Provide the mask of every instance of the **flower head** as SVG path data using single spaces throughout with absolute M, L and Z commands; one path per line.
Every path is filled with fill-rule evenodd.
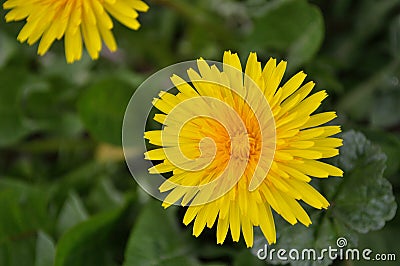
M 331 136 L 341 131 L 339 126 L 320 126 L 336 118 L 335 112 L 328 112 L 313 114 L 327 96 L 326 91 L 320 91 L 308 96 L 315 85 L 312 81 L 302 85 L 307 75 L 302 72 L 297 73 L 280 87 L 287 63 L 282 60 L 278 65 L 272 57 L 263 69 L 254 52 L 248 58 L 244 75 L 238 55 L 225 51 L 222 71 L 215 65 L 210 67 L 204 59 L 197 60 L 198 72 L 192 69 L 187 70 L 190 83 L 175 75 L 170 78 L 179 93 L 161 92 L 159 98 L 154 100 L 153 105 L 165 114 L 156 114 L 154 119 L 164 125 L 163 129 L 145 132 L 145 137 L 152 144 L 162 147 L 145 152 L 145 159 L 163 161 L 148 170 L 154 174 L 171 172 L 174 174 L 160 186 L 159 191 L 168 193 L 162 205 L 166 207 L 177 202 L 184 206 L 189 206 L 182 222 L 187 225 L 194 220 L 193 233 L 197 237 L 207 225 L 210 229 L 217 220 L 217 243 L 223 243 L 229 230 L 234 241 L 239 241 L 241 231 L 248 247 L 253 246 L 253 226 L 259 226 L 269 243 L 276 243 L 276 234 L 272 209 L 292 225 L 299 222 L 307 226 L 311 224 L 309 216 L 299 203 L 300 200 L 317 209 L 327 208 L 330 204 L 320 193 L 309 184 L 311 177 L 323 178 L 344 175 L 341 170 L 317 159 L 333 157 L 339 153 L 337 147 L 342 146 L 342 140 Z
M 21 43 L 27 41 L 29 45 L 32 45 L 40 39 L 38 50 L 38 55 L 44 55 L 56 39 L 59 40 L 64 36 L 65 52 L 67 62 L 71 63 L 81 58 L 82 54 L 82 37 L 87 50 L 92 59 L 97 59 L 101 50 L 103 40 L 110 51 L 114 51 L 118 48 L 112 32 L 113 22 L 110 15 L 126 26 L 136 31 L 141 26 L 137 20 L 138 15 L 137 11 L 146 12 L 148 8 L 147 4 L 140 0 L 88 0 L 7 0 L 3 5 L 3 9 L 11 9 L 5 16 L 7 22 L 14 21 L 26 20 L 26 23 L 20 32 L 17 38 Z

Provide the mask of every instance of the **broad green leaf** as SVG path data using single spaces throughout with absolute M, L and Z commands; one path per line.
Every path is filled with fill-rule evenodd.
M 106 78 L 94 84 L 83 92 L 78 101 L 78 109 L 81 119 L 91 135 L 95 138 L 100 141 L 106 142 L 117 145 L 121 145 L 122 123 L 126 107 L 132 95 L 135 88 L 130 84 L 118 78 Z
M 49 236 L 45 233 L 41 231 L 39 231 L 36 244 L 36 251 L 35 266 L 54 266 L 55 250 L 55 246 L 53 241 L 50 236 Z
M 56 247 L 55 266 L 100 266 L 102 265 L 107 266 L 112 264 L 112 256 L 107 245 L 109 240 L 111 230 L 116 223 L 123 212 L 124 208 L 120 208 L 110 211 L 101 213 L 91 217 L 87 220 L 76 225 L 66 232 L 59 240 Z
M 337 160 L 338 165 L 344 172 L 344 176 L 342 180 L 331 180 L 340 182 L 325 182 L 331 191 L 334 190 L 332 201 L 333 201 L 332 216 L 337 219 L 350 228 L 360 233 L 366 233 L 370 231 L 381 229 L 385 224 L 385 222 L 392 219 L 395 215 L 397 206 L 394 198 L 391 184 L 383 176 L 386 160 L 386 156 L 377 145 L 375 145 L 368 141 L 362 133 L 358 133 L 353 131 L 350 131 L 343 134 L 344 145 L 340 148 L 340 155 Z
M 310 4 L 306 1 L 300 0 L 285 0 L 283 1 L 275 1 L 265 4 L 264 10 L 260 11 L 261 15 L 255 19 L 253 32 L 248 37 L 248 42 L 244 44 L 254 50 L 265 51 L 275 51 L 279 53 L 286 53 L 290 68 L 294 68 L 311 59 L 318 51 L 322 43 L 324 35 L 324 23 L 322 15 L 320 11 L 317 7 Z
M 79 197 L 76 193 L 71 192 L 60 212 L 57 223 L 57 231 L 60 235 L 67 231 L 68 229 L 81 222 L 87 220 L 88 216 L 87 212 L 82 202 Z
M 176 209 L 172 208 L 164 210 L 159 201 L 150 200 L 144 207 L 131 233 L 125 253 L 125 257 L 124 266 L 159 265 L 171 266 L 176 265 L 198 265 L 194 259 L 190 257 L 190 246 L 187 240 L 185 240 L 182 234 L 177 227 L 175 213 Z

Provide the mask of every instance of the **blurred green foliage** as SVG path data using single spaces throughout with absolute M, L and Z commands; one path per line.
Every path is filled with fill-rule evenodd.
M 215 229 L 205 231 L 197 239 L 191 235 L 191 228 L 182 228 L 182 208 L 172 207 L 164 211 L 160 203 L 148 197 L 134 182 L 121 156 L 121 130 L 124 111 L 131 95 L 144 79 L 158 70 L 171 64 L 200 57 L 220 61 L 224 50 L 236 51 L 244 59 L 250 51 L 256 51 L 264 63 L 270 56 L 288 60 L 288 76 L 302 68 L 317 85 L 317 89 L 326 89 L 330 96 L 323 106 L 324 110 L 338 110 L 337 123 L 343 124 L 345 145 L 340 156 L 331 161 L 345 170 L 344 179 L 332 178 L 315 183 L 326 195 L 332 206 L 326 213 L 308 210 L 314 223 L 309 229 L 299 225 L 289 226 L 277 217 L 278 247 L 293 248 L 322 248 L 330 244 L 334 245 L 337 237 L 342 236 L 349 240 L 349 245 L 372 249 L 376 252 L 396 253 L 398 260 L 400 219 L 395 213 L 400 194 L 400 6 L 399 0 L 338 0 L 334 1 L 268 0 L 149 0 L 150 11 L 140 15 L 141 30 L 133 32 L 116 23 L 115 34 L 120 49 L 114 54 L 104 51 L 99 61 L 91 61 L 87 56 L 71 66 L 65 63 L 62 42 L 56 43 L 43 58 L 36 55 L 36 47 L 18 43 L 16 37 L 23 23 L 4 23 L 4 9 L 0 13 L 0 264 L 17 266 L 80 265 L 267 265 L 251 253 L 266 243 L 258 233 L 254 250 L 246 249 L 242 241 L 234 244 L 228 235 L 224 246 L 216 245 Z M 352 261 L 356 265 L 373 264 L 363 261 Z M 333 264 L 351 263 L 337 260 Z M 333 263 L 329 259 L 322 264 Z M 397 265 L 394 261 L 385 265 Z

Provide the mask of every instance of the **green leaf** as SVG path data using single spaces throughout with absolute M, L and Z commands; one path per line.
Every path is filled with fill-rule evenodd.
M 55 266 L 68 266 L 72 265 L 77 266 L 92 266 L 110 265 L 112 260 L 111 255 L 108 251 L 107 244 L 110 231 L 116 223 L 123 212 L 124 208 L 120 208 L 110 211 L 101 213 L 92 217 L 85 221 L 80 223 L 73 227 L 62 236 L 57 244 L 55 262 Z
M 63 52 L 61 55 L 55 54 L 47 55 L 45 57 L 41 57 L 39 62 L 41 65 L 42 76 L 47 80 L 51 80 L 58 79 L 61 81 L 58 88 L 68 89 L 72 89 L 76 88 L 76 85 L 82 85 L 86 83 L 89 79 L 92 74 L 90 70 L 94 64 L 94 62 L 87 54 L 83 53 L 82 59 L 73 63 L 75 64 L 65 64 L 65 56 Z M 62 48 L 61 44 L 59 48 Z
M 54 185 L 53 190 L 53 195 L 59 202 L 63 202 L 68 197 L 70 192 L 75 190 L 79 192 L 84 192 L 93 185 L 93 183 L 102 175 L 100 174 L 109 173 L 105 165 L 93 160 L 94 161 L 88 161 L 83 163 L 80 167 L 72 169 L 68 172 L 63 175 Z
M 400 57 L 400 15 L 396 15 L 398 16 L 394 17 L 390 27 L 390 40 L 391 50 L 393 57 L 398 58 Z
M 16 51 L 16 49 L 14 43 L 15 41 L 13 40 L 4 33 L 5 32 L 0 31 L 0 68 L 4 67 L 9 59 L 11 58 Z
M 30 235 L 24 236 L 20 239 L 14 239 L 8 242 L 0 241 L 0 265 L 15 266 L 20 266 L 22 265 L 27 266 L 34 265 L 35 257 L 35 243 L 36 245 L 35 233 Z
M 48 213 L 48 194 L 45 189 L 32 186 L 22 182 L 4 178 L 0 180 L 0 265 L 18 266 L 23 265 L 33 265 L 35 258 L 35 251 L 37 231 L 42 230 L 49 230 L 52 218 Z
M 120 206 L 123 202 L 123 198 L 122 193 L 116 189 L 112 181 L 108 178 L 102 178 L 96 185 L 90 194 L 88 200 L 88 204 L 94 209 L 103 211 L 108 210 L 112 210 L 112 209 Z
M 390 77 L 389 84 L 391 79 L 396 78 L 396 73 L 398 73 L 400 69 L 400 61 L 396 60 L 393 60 L 383 67 L 379 68 L 379 71 L 373 72 L 371 76 L 367 79 L 361 82 L 355 87 L 347 93 L 345 97 L 342 97 L 337 105 L 337 110 L 344 113 L 354 120 L 361 120 L 365 119 L 369 115 L 370 117 L 372 108 L 370 107 L 374 105 L 375 96 L 382 87 L 386 88 L 394 85 L 388 84 L 388 77 Z
M 377 144 L 381 147 L 383 152 L 386 154 L 387 158 L 387 164 L 386 162 L 387 167 L 385 170 L 385 176 L 387 176 L 390 182 L 395 186 L 400 185 L 400 181 L 397 177 L 397 174 L 399 174 L 400 166 L 400 160 L 399 162 L 400 154 L 400 135 L 389 132 L 378 130 L 363 130 L 363 133 L 365 133 L 368 139 Z
M 57 231 L 60 235 L 67 231 L 68 229 L 81 222 L 87 220 L 88 216 L 87 212 L 82 202 L 79 197 L 76 193 L 71 192 L 64 205 L 61 210 L 57 223 Z
M 176 223 L 174 214 L 176 209 L 170 207 L 168 210 L 163 210 L 159 201 L 152 200 L 147 203 L 139 217 L 131 233 L 125 253 L 125 257 L 124 266 L 147 265 L 199 265 L 190 256 L 190 246 L 179 231 Z
M 396 260 L 392 261 L 385 261 L 385 265 L 390 266 L 397 266 L 399 262 L 395 261 L 399 258 L 400 243 L 397 237 L 393 237 L 400 235 L 400 216 L 397 214 L 396 218 L 391 221 L 381 230 L 362 235 L 360 235 L 359 244 L 360 249 L 368 248 L 372 250 L 374 254 L 396 254 Z M 376 261 L 354 261 L 354 265 L 376 265 Z
M 121 145 L 122 123 L 126 107 L 132 95 L 135 88 L 127 82 L 119 78 L 113 78 L 109 77 L 92 85 L 88 89 L 83 92 L 78 101 L 78 109 L 81 119 L 91 135 L 95 138 L 100 141 L 106 142 L 117 145 Z
M 30 119 L 30 121 L 34 126 L 37 131 L 43 131 L 61 136 L 72 137 L 70 136 L 75 136 L 82 132 L 82 124 L 74 109 L 77 96 L 79 89 L 69 81 L 56 77 L 48 78 L 42 75 L 30 80 L 29 85 L 25 91 L 24 96 L 24 116 Z
M 350 131 L 343 134 L 344 145 L 340 148 L 340 155 L 337 160 L 337 164 L 344 172 L 344 177 L 337 182 L 325 182 L 334 193 L 332 199 L 333 203 L 332 214 L 334 218 L 339 220 L 348 227 L 360 233 L 366 233 L 373 230 L 381 229 L 385 224 L 385 222 L 393 218 L 396 212 L 397 205 L 394 198 L 391 184 L 383 177 L 386 161 L 386 156 L 381 150 L 379 146 L 375 145 L 368 141 L 362 133 L 358 133 L 353 131 Z
M 0 118 L 1 122 L 0 139 L 0 146 L 7 146 L 17 142 L 27 135 L 30 131 L 29 125 L 27 123 L 24 119 L 21 108 L 22 104 L 23 87 L 24 83 L 28 76 L 26 72 L 20 69 L 6 68 L 1 70 L 0 71 L 0 82 L 1 86 L 0 93 Z
M 245 249 L 235 254 L 237 255 L 235 256 L 233 266 L 246 266 L 250 265 L 255 266 L 260 266 L 265 265 L 262 261 L 252 254 L 248 249 Z
M 372 35 L 381 28 L 386 26 L 385 21 L 388 16 L 392 10 L 400 3 L 396 0 L 382 0 L 378 2 L 371 0 L 365 0 L 359 3 L 359 11 L 355 18 L 354 34 L 357 35 L 352 37 L 358 40 L 361 39 L 365 40 Z
M 305 66 L 305 72 L 315 81 L 319 88 L 323 88 L 327 90 L 329 95 L 334 94 L 339 94 L 344 92 L 344 87 L 341 80 L 339 80 L 335 64 L 333 60 L 326 57 L 321 56 L 314 59 Z
M 286 53 L 287 58 L 290 63 L 289 67 L 294 68 L 311 59 L 319 49 L 322 43 L 324 35 L 324 24 L 323 17 L 320 11 L 317 7 L 310 4 L 306 1 L 300 0 L 286 0 L 284 1 L 274 1 L 266 4 L 264 10 L 261 11 L 261 16 L 255 19 L 253 32 L 248 38 L 249 42 L 244 44 L 252 49 L 259 50 L 276 51 L 280 53 Z
M 47 206 L 49 198 L 48 191 L 42 188 L 31 186 L 23 182 L 10 179 L 2 178 L 0 182 L 0 239 L 7 238 L 13 238 L 18 235 L 34 231 L 39 228 L 46 228 L 48 225 L 48 214 Z
M 53 241 L 50 236 L 49 236 L 45 233 L 41 231 L 39 231 L 36 244 L 36 253 L 35 266 L 54 266 L 55 250 L 55 246 Z
M 386 38 L 375 38 L 380 34 L 387 36 L 387 28 L 390 22 L 389 17 L 396 14 L 391 11 L 399 7 L 399 2 L 396 0 L 384 0 L 378 1 L 370 0 L 366 0 L 355 3 L 345 1 L 332 1 L 333 9 L 337 9 L 333 17 L 327 12 L 326 16 L 328 24 L 327 27 L 333 34 L 328 35 L 327 45 L 325 50 L 332 54 L 335 59 L 341 62 L 340 68 L 344 68 L 348 71 L 352 71 L 351 79 L 359 80 L 357 73 L 360 69 L 368 68 L 367 76 L 374 73 L 377 69 L 381 69 L 380 63 L 387 63 L 388 59 L 379 51 L 381 46 L 385 46 L 385 56 L 387 53 L 389 44 Z M 339 27 L 333 24 L 340 24 L 345 27 Z M 337 8 L 339 4 L 344 7 Z M 370 56 L 364 56 L 367 52 Z M 369 53 L 372 49 L 375 52 Z
M 375 98 L 371 109 L 370 116 L 372 126 L 377 127 L 392 127 L 398 125 L 400 121 L 400 116 L 398 115 L 400 112 L 400 105 L 398 104 L 400 101 L 400 92 L 397 86 L 398 86 L 400 75 L 393 75 L 388 83 L 390 82 L 391 88 L 379 93 Z M 387 85 L 383 83 L 381 86 L 389 86 Z

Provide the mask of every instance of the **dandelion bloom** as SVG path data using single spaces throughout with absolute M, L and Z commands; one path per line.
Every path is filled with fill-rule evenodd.
M 147 4 L 140 0 L 93 0 L 89 1 L 83 0 L 7 0 L 3 5 L 3 9 L 11 9 L 5 16 L 7 22 L 14 21 L 26 20 L 26 23 L 20 32 L 17 38 L 20 42 L 26 42 L 31 46 L 40 39 L 38 50 L 38 55 L 44 55 L 56 39 L 59 40 L 64 36 L 65 53 L 67 62 L 70 63 L 80 59 L 82 55 L 82 37 L 87 50 L 92 59 L 97 59 L 101 50 L 102 49 L 102 39 L 110 51 L 114 51 L 118 48 L 112 32 L 113 22 L 110 15 L 129 28 L 136 30 L 141 26 L 137 20 L 138 15 L 137 11 L 146 12 L 148 8 Z
M 276 243 L 276 234 L 272 209 L 292 225 L 299 221 L 306 226 L 311 225 L 311 219 L 299 203 L 300 200 L 317 209 L 326 209 L 329 205 L 328 201 L 315 189 L 309 184 L 311 177 L 324 178 L 344 175 L 341 169 L 317 160 L 336 156 L 343 140 L 331 136 L 341 132 L 340 126 L 330 125 L 320 126 L 336 118 L 335 112 L 313 113 L 327 96 L 326 91 L 319 91 L 308 97 L 315 84 L 311 81 L 302 85 L 307 75 L 300 71 L 288 80 L 283 86 L 279 86 L 286 68 L 286 62 L 281 61 L 278 65 L 275 59 L 270 59 L 263 69 L 254 52 L 250 54 L 243 74 L 239 57 L 229 51 L 224 54 L 222 71 L 216 65 L 210 66 L 202 58 L 197 61 L 198 72 L 193 69 L 187 71 L 190 83 L 182 78 L 175 75 L 170 78 L 179 93 L 161 92 L 158 98 L 152 104 L 163 113 L 155 115 L 154 120 L 164 125 L 162 129 L 145 132 L 145 137 L 151 144 L 162 146 L 145 153 L 145 159 L 163 161 L 149 169 L 150 173 L 156 174 L 172 172 L 172 176 L 159 186 L 159 191 L 168 193 L 163 202 L 165 208 L 177 202 L 184 206 L 189 206 L 185 214 L 183 221 L 186 226 L 194 220 L 193 233 L 197 237 L 207 225 L 210 229 L 217 220 L 217 243 L 224 243 L 229 228 L 233 241 L 239 241 L 241 231 L 248 247 L 253 246 L 253 226 L 259 226 L 269 243 Z

